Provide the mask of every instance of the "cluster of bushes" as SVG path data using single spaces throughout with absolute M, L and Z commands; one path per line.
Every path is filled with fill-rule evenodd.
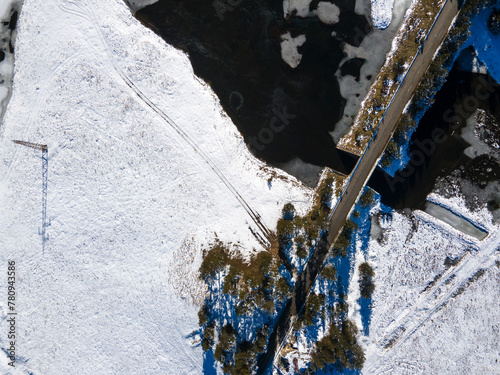
M 217 291 L 234 297 L 230 300 L 235 304 L 236 317 L 228 317 L 234 319 L 233 324 L 225 319 L 223 325 L 220 321 L 223 317 L 211 313 L 211 300 L 207 300 L 198 313 L 199 323 L 202 330 L 202 348 L 206 351 L 213 349 L 215 360 L 220 363 L 225 374 L 252 374 L 255 370 L 257 355 L 263 351 L 267 342 L 268 328 L 265 324 L 260 328 L 252 341 L 245 340 L 239 334 L 237 328 L 237 320 L 250 316 L 258 310 L 270 315 L 274 314 L 276 303 L 280 303 L 290 297 L 290 286 L 285 278 L 279 274 L 280 261 L 275 251 L 264 251 L 255 255 L 247 262 L 237 255 L 232 254 L 228 246 L 217 240 L 205 254 L 199 270 L 199 275 L 209 286 L 221 283 L 221 289 Z
M 360 274 L 359 283 L 361 295 L 362 297 L 367 299 L 371 298 L 373 292 L 375 287 L 373 280 L 374 274 L 374 269 L 367 263 L 365 262 L 360 265 L 358 269 Z
M 270 318 L 276 313 L 278 305 L 282 306 L 291 294 L 291 286 L 284 276 L 287 272 L 282 266 L 286 266 L 286 260 L 283 256 L 284 251 L 294 248 L 298 257 L 306 258 L 311 250 L 327 227 L 333 193 L 334 175 L 329 175 L 320 184 L 311 210 L 304 216 L 297 215 L 295 208 L 290 202 L 282 208 L 282 218 L 278 221 L 276 234 L 270 249 L 256 254 L 248 260 L 244 260 L 241 256 L 231 250 L 229 246 L 217 240 L 204 253 L 204 257 L 199 270 L 199 276 L 209 287 L 211 294 L 199 311 L 198 316 L 201 329 L 201 344 L 204 351 L 213 350 L 214 359 L 220 363 L 225 374 L 253 374 L 256 370 L 258 355 L 265 350 L 270 330 L 268 325 L 264 323 L 250 339 L 239 331 L 239 327 L 248 327 L 247 320 L 252 323 L 252 318 L 257 313 Z M 319 294 L 310 296 L 300 319 L 303 326 L 312 325 L 318 313 L 325 312 L 325 295 Z M 332 266 L 325 266 L 321 272 L 321 276 L 330 280 L 336 280 L 336 269 Z M 346 226 L 349 231 L 356 229 L 356 225 L 350 220 Z M 218 310 L 223 305 L 230 314 L 222 314 Z M 336 307 L 342 311 L 346 310 L 346 305 L 341 303 Z M 350 233 L 344 232 L 344 236 L 350 237 Z M 228 311 L 237 311 L 233 315 Z
M 332 265 L 326 265 L 320 272 L 320 276 L 326 279 L 331 281 L 335 281 L 336 279 L 337 272 L 335 267 Z
M 331 324 L 327 335 L 316 343 L 316 348 L 311 357 L 311 370 L 316 371 L 321 370 L 328 366 L 332 365 L 337 367 L 339 371 L 346 369 L 358 370 L 362 368 L 365 360 L 364 352 L 356 339 L 357 329 L 354 323 L 349 320 L 345 320 L 338 325 L 334 323 Z
M 221 363 L 225 374 L 252 375 L 255 371 L 257 354 L 263 351 L 267 342 L 268 330 L 267 326 L 261 327 L 257 333 L 256 338 L 253 342 L 247 341 L 237 342 L 236 334 L 234 328 L 229 324 L 225 324 L 221 331 L 218 344 L 215 346 L 214 355 L 214 359 Z
M 357 152 L 362 153 L 366 147 L 369 140 L 372 137 L 374 129 L 380 121 L 384 111 L 411 63 L 419 48 L 423 36 L 425 36 L 425 31 L 429 30 L 439 10 L 435 1 L 424 1 L 418 3 L 418 6 L 413 6 L 411 18 L 407 20 L 407 28 L 402 32 L 397 35 L 398 43 L 398 50 L 393 54 L 386 61 L 370 90 L 370 94 L 366 99 L 364 104 L 356 120 L 350 135 L 351 141 L 357 148 Z
M 363 207 L 367 207 L 375 203 L 375 196 L 373 190 L 369 189 L 368 189 L 361 195 L 360 200 L 360 202 Z
M 290 203 L 286 204 L 282 211 L 282 218 L 278 220 L 277 229 L 277 235 L 279 247 L 281 251 L 289 250 L 295 243 L 296 255 L 301 258 L 305 258 L 309 255 L 309 251 L 314 245 L 321 235 L 327 228 L 329 215 L 331 208 L 331 200 L 334 192 L 333 187 L 334 177 L 330 175 L 323 180 L 318 189 L 318 193 L 316 197 L 312 208 L 306 215 L 302 216 L 296 215 L 294 206 Z
M 354 323 L 347 319 L 348 306 L 344 299 L 345 296 L 339 294 L 339 301 L 332 303 L 323 293 L 312 293 L 308 298 L 305 306 L 294 327 L 296 331 L 317 325 L 325 325 L 328 329 L 328 333 L 320 340 L 316 342 L 315 348 L 311 354 L 311 361 L 309 367 L 305 370 L 305 374 L 311 374 L 328 366 L 333 365 L 341 372 L 346 369 L 360 369 L 364 362 L 364 354 L 362 349 L 356 339 L 357 329 Z M 323 279 L 340 282 L 337 278 L 337 271 L 333 265 L 327 265 L 321 270 L 320 274 Z
M 312 326 L 317 315 L 321 310 L 325 303 L 326 297 L 324 294 L 319 294 L 311 293 L 308 298 L 303 311 L 297 321 L 297 328 L 300 329 L 305 327 Z

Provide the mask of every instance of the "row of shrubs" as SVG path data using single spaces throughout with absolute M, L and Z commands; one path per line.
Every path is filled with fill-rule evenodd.
M 302 331 L 306 337 L 311 337 L 307 333 L 309 328 L 320 325 L 327 326 L 327 334 L 315 343 L 314 349 L 311 354 L 311 359 L 309 367 L 303 373 L 310 374 L 327 369 L 335 369 L 342 373 L 345 369 L 356 370 L 361 369 L 365 360 L 364 353 L 356 338 L 358 331 L 354 323 L 347 318 L 348 306 L 342 293 L 337 287 L 341 280 L 337 276 L 337 270 L 331 262 L 320 271 L 320 284 L 328 289 L 328 296 L 322 293 L 313 293 L 309 296 L 302 312 L 298 319 L 294 328 L 297 335 Z M 329 256 L 330 261 L 339 256 L 345 257 L 354 231 L 358 229 L 354 220 L 348 220 L 345 225 Z M 371 298 L 375 286 L 373 282 L 374 272 L 372 267 L 366 262 L 359 266 L 360 277 L 359 283 L 362 298 Z M 360 206 L 369 207 L 375 203 L 374 190 L 368 189 L 360 196 Z M 360 213 L 356 211 L 352 216 L 360 218 Z M 340 294 L 335 297 L 336 289 Z
M 328 223 L 328 219 L 331 208 L 330 204 L 334 192 L 333 190 L 334 176 L 330 174 L 321 182 L 318 188 L 318 193 L 315 199 L 312 209 L 304 216 L 298 216 L 293 205 L 289 203 L 285 205 L 282 211 L 282 217 L 277 224 L 277 235 L 279 246 L 281 251 L 289 251 L 294 243 L 296 246 L 297 256 L 301 258 L 306 258 L 309 254 L 309 249 L 313 248 L 316 242 L 322 234 L 326 231 Z

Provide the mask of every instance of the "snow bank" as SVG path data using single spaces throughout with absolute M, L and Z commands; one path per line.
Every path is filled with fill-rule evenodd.
M 394 0 L 371 0 L 372 11 L 371 12 L 371 16 L 373 24 L 375 27 L 382 30 L 387 28 L 390 24 L 393 16 L 393 12 Z
M 134 12 L 141 9 L 145 7 L 153 4 L 159 1 L 157 0 L 124 0 L 126 4 L 130 7 L 130 9 Z
M 293 38 L 289 32 L 281 36 L 281 57 L 290 67 L 295 68 L 299 65 L 302 59 L 302 55 L 298 51 L 298 47 L 302 46 L 306 41 L 306 35 L 300 35 L 294 38 Z
M 332 25 L 339 22 L 340 10 L 336 5 L 328 2 L 319 2 L 317 8 L 314 12 L 320 20 L 322 22 L 329 25 Z
M 77 1 L 33 0 L 24 5 L 18 33 L 14 92 L 0 134 L 0 257 L 5 267 L 8 259 L 16 260 L 18 267 L 20 309 L 17 317 L 22 324 L 18 343 L 19 353 L 27 362 L 18 364 L 23 371 L 39 374 L 202 374 L 203 353 L 190 334 L 197 326 L 197 307 L 185 282 L 196 283 L 196 272 L 201 260 L 200 247 L 215 237 L 238 244 L 243 251 L 262 248 L 252 232 L 260 233 L 250 213 L 242 205 L 242 200 L 266 226 L 273 230 L 284 202 L 291 201 L 302 214 L 310 204 L 311 192 L 278 170 L 271 169 L 252 157 L 239 133 L 223 111 L 214 93 L 195 77 L 187 56 L 168 45 L 134 19 L 126 5 L 120 1 L 81 0 Z M 40 152 L 14 144 L 14 138 L 48 145 L 47 241 L 44 254 L 39 230 L 42 224 L 42 164 Z M 7 332 L 4 300 L 0 305 L 0 330 Z M 0 336 L 0 346 L 6 347 L 6 335 Z M 6 290 L 6 281 L 3 277 L 0 288 Z
M 294 12 L 296 12 L 296 15 L 303 18 L 312 16 L 313 15 L 309 7 L 312 0 L 283 0 L 283 9 L 285 18 L 289 16 Z

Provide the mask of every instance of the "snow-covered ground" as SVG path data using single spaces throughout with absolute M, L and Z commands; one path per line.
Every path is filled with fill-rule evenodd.
M 369 262 L 374 265 L 376 287 L 372 301 L 370 333 L 363 338 L 367 359 L 362 374 L 441 374 L 496 373 L 500 367 L 498 363 L 500 346 L 498 339 L 500 304 L 498 286 L 500 274 L 498 270 L 500 233 L 497 229 L 484 240 L 479 241 L 443 226 L 437 221 L 430 220 L 421 213 L 409 216 L 393 212 L 392 221 L 382 223 L 382 236 L 371 240 L 368 248 Z M 361 318 L 356 310 L 357 321 L 360 326 Z
M 0 130 L 0 253 L 5 271 L 8 259 L 17 261 L 17 366 L 10 369 L 5 355 L 0 356 L 0 374 L 201 374 L 204 354 L 190 334 L 197 328 L 197 309 L 205 291 L 196 276 L 202 246 L 215 238 L 239 244 L 241 249 L 262 249 L 252 232 L 262 236 L 258 221 L 273 230 L 284 203 L 291 201 L 301 215 L 311 202 L 311 192 L 283 173 L 269 168 L 251 156 L 243 141 L 210 88 L 194 76 L 188 59 L 135 20 L 122 0 L 26 0 L 18 28 L 14 91 Z M 364 374 L 446 374 L 498 372 L 499 295 L 498 247 L 500 235 L 486 209 L 471 213 L 460 198 L 448 199 L 435 195 L 433 201 L 469 218 L 491 232 L 483 242 L 465 235 L 423 213 L 404 215 L 396 212 L 373 227 L 373 238 L 355 254 L 354 269 L 365 260 L 374 266 L 376 288 L 372 300 L 369 334 L 361 337 L 368 356 Z M 46 243 L 42 247 L 42 162 L 40 152 L 11 143 L 14 138 L 49 145 Z M 357 272 L 352 272 L 349 296 L 351 317 L 362 327 L 363 318 L 357 305 Z M 370 55 L 370 37 L 382 40 L 396 23 L 396 15 L 389 29 L 374 32 L 349 56 Z M 0 301 L 0 332 L 8 332 L 6 297 Z M 394 13 L 402 16 L 410 0 L 395 0 Z M 0 347 L 8 348 L 6 335 L 0 333 Z M 5 276 L 0 279 L 0 291 L 7 291 Z M 366 63 L 362 75 L 377 66 Z
M 224 113 L 211 89 L 194 76 L 188 59 L 134 19 L 128 7 L 120 0 L 27 0 L 24 5 L 18 27 L 14 91 L 0 131 L 0 253 L 5 270 L 8 258 L 17 263 L 18 322 L 18 366 L 12 371 L 1 356 L 0 373 L 7 374 L 201 374 L 203 357 L 202 351 L 188 335 L 197 328 L 197 302 L 203 290 L 195 277 L 201 258 L 200 247 L 215 238 L 240 244 L 242 249 L 262 249 L 252 231 L 261 236 L 258 221 L 273 230 L 285 202 L 291 201 L 300 212 L 306 212 L 312 193 L 278 170 L 272 170 L 251 156 L 235 127 Z M 40 232 L 42 221 L 42 163 L 40 151 L 13 144 L 13 138 L 48 145 L 47 240 L 43 250 Z M 0 305 L 0 331 L 7 332 L 5 297 Z M 6 277 L 0 280 L 0 290 L 6 291 Z M 6 348 L 6 335 L 0 335 L 0 346 Z
M 372 6 L 371 16 L 373 24 L 376 28 L 383 29 L 387 28 L 390 24 L 393 16 L 393 9 L 395 0 L 371 0 L 371 8 Z

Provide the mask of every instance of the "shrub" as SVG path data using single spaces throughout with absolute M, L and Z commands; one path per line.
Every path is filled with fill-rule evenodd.
M 211 324 L 207 326 L 204 330 L 202 341 L 202 347 L 204 351 L 208 351 L 213 345 L 214 344 L 215 328 L 215 324 L 213 321 Z
M 411 116 L 407 113 L 403 113 L 398 122 L 398 124 L 396 127 L 394 135 L 394 139 L 398 142 L 403 142 L 407 133 L 416 127 L 416 123 Z
M 329 210 L 330 208 L 330 203 L 332 198 L 333 190 L 332 186 L 334 179 L 330 176 L 324 180 L 320 188 L 320 205 L 321 209 L 325 210 Z
M 252 375 L 252 369 L 255 363 L 255 356 L 251 342 L 245 341 L 240 346 L 237 351 L 235 355 L 235 359 L 234 368 L 231 374 L 244 375 Z
M 303 246 L 297 246 L 297 250 L 296 253 L 298 257 L 303 259 L 308 257 L 308 253 L 307 249 Z
M 282 215 L 283 219 L 288 220 L 293 220 L 295 215 L 295 208 L 292 203 L 289 203 L 285 204 L 282 210 Z
M 286 247 L 291 244 L 291 238 L 293 237 L 295 229 L 292 221 L 288 220 L 282 218 L 278 220 L 277 229 L 277 234 L 280 247 Z
M 334 281 L 336 280 L 336 276 L 337 272 L 335 267 L 332 265 L 328 265 L 324 267 L 321 272 L 321 276 L 327 279 Z
M 340 329 L 336 324 L 332 323 L 327 336 L 316 343 L 316 348 L 311 357 L 311 369 L 315 371 L 325 368 L 326 366 L 335 364 L 340 367 L 353 370 L 362 368 L 365 359 L 363 351 L 357 342 L 356 338 L 357 330 L 356 326 L 351 321 L 347 320 L 342 323 Z
M 289 297 L 290 293 L 290 286 L 285 278 L 281 277 L 280 277 L 276 283 L 276 290 L 277 294 L 282 298 L 279 299 L 283 299 Z
M 232 266 L 231 266 L 228 273 L 225 278 L 224 280 L 223 289 L 223 293 L 228 294 L 237 295 L 238 293 L 238 289 L 237 287 L 238 281 L 241 277 L 240 273 L 239 272 L 236 267 Z
M 364 262 L 359 267 L 360 276 L 359 281 L 361 296 L 368 299 L 371 298 L 373 292 L 375 288 L 373 281 L 374 271 L 372 267 L 368 263 Z
M 321 309 L 325 301 L 326 297 L 324 294 L 313 294 L 315 293 L 309 295 L 302 315 L 298 320 L 300 327 L 310 326 L 314 324 L 314 320 Z
M 236 311 L 237 315 L 242 316 L 246 315 L 247 316 L 251 315 L 251 314 L 254 310 L 254 306 L 253 302 L 247 299 L 244 299 L 238 303 L 236 307 Z
M 198 313 L 199 326 L 201 327 L 205 325 L 208 321 L 208 317 L 209 315 L 208 311 L 208 307 L 205 303 L 201 308 Z
M 228 249 L 220 242 L 218 241 L 211 247 L 213 248 L 206 253 L 199 270 L 199 277 L 207 282 L 211 278 L 212 278 L 219 272 L 223 270 L 228 263 L 230 258 Z
M 361 205 L 365 207 L 369 206 L 375 203 L 374 194 L 372 190 L 370 189 L 369 189 L 361 195 L 360 200 Z
M 488 27 L 491 32 L 496 35 L 500 35 L 500 11 L 499 9 L 495 9 L 490 16 L 488 20 Z
M 269 334 L 269 327 L 266 325 L 262 326 L 257 332 L 256 338 L 254 346 L 254 349 L 256 353 L 262 353 L 264 350 L 267 343 L 267 338 Z
M 335 242 L 332 248 L 332 255 L 335 256 L 340 256 L 344 257 L 347 256 L 347 250 L 350 244 L 350 234 L 349 234 L 344 227 L 339 236 Z
M 396 159 L 400 157 L 400 150 L 398 144 L 393 140 L 395 139 L 391 139 L 386 147 L 385 151 L 381 160 L 381 164 L 382 166 L 387 167 L 391 165 L 393 159 Z

